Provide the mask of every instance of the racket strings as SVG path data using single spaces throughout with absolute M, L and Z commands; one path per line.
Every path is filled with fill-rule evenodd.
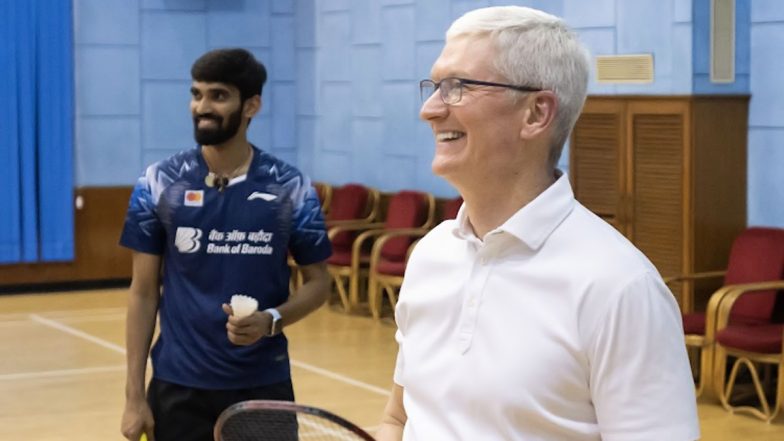
M 356 441 L 365 439 L 358 436 L 351 431 L 332 421 L 319 416 L 305 413 L 294 413 L 290 411 L 273 409 L 247 409 L 233 415 L 225 420 L 220 430 L 222 441 L 332 441 Z

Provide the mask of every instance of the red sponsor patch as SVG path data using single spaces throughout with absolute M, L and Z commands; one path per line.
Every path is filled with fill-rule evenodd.
M 203 190 L 186 190 L 184 197 L 184 206 L 203 206 Z

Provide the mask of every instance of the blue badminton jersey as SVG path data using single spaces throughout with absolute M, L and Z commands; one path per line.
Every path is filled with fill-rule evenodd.
M 234 294 L 244 294 L 258 299 L 260 310 L 280 305 L 288 299 L 290 272 L 286 261 L 289 252 L 300 265 L 313 264 L 327 259 L 331 253 L 318 198 L 308 178 L 292 166 L 254 147 L 252 161 L 246 176 L 233 179 L 222 192 L 204 185 L 208 169 L 199 147 L 179 153 L 148 168 L 133 190 L 120 242 L 124 246 L 137 251 L 163 256 L 163 289 L 159 307 L 160 334 L 151 352 L 154 376 L 162 380 L 191 387 L 207 389 L 237 389 L 274 384 L 291 378 L 286 336 L 264 337 L 251 346 L 236 346 L 228 340 L 226 328 L 227 317 L 220 307 Z

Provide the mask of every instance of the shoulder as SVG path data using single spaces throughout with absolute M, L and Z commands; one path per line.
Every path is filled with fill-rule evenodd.
M 453 219 L 443 221 L 434 227 L 424 236 L 420 239 L 417 248 L 421 247 L 424 249 L 432 249 L 442 251 L 444 246 L 454 239 L 454 242 L 459 242 L 454 234 L 454 230 L 458 227 L 457 221 Z
M 631 242 L 611 225 L 591 212 L 581 204 L 577 203 L 573 211 L 551 237 L 552 241 L 550 245 L 571 268 L 584 276 L 592 279 L 594 283 L 606 278 L 615 281 L 626 278 L 630 275 L 641 275 L 647 273 L 652 273 L 658 275 L 658 271 L 646 256 Z
M 153 202 L 157 204 L 157 202 L 165 190 L 174 183 L 186 179 L 191 179 L 193 174 L 198 173 L 199 166 L 198 155 L 198 148 L 191 148 L 193 149 L 184 150 L 149 165 L 136 183 L 135 194 L 138 196 L 144 193 L 148 193 Z
M 146 168 L 148 174 L 152 171 L 173 179 L 179 178 L 188 173 L 200 168 L 198 157 L 198 147 L 178 152 L 166 158 L 153 163 Z
M 257 153 L 259 158 L 256 164 L 257 172 L 263 176 L 267 176 L 273 179 L 280 184 L 286 184 L 295 182 L 300 183 L 306 180 L 309 184 L 309 179 L 298 168 L 273 154 L 257 149 Z
M 175 182 L 197 171 L 200 167 L 198 159 L 198 148 L 191 148 L 193 149 L 184 150 L 165 158 L 151 164 L 147 167 L 144 175 L 151 184 L 156 183 L 163 184 Z
M 611 225 L 595 215 L 578 203 L 572 212 L 552 235 L 541 252 L 547 253 L 549 262 L 562 271 L 574 293 L 579 297 L 581 317 L 605 317 L 613 310 L 626 303 L 640 305 L 651 302 L 659 304 L 668 309 L 677 307 L 669 288 L 665 285 L 657 269 L 639 249 Z
M 254 164 L 255 170 L 255 175 L 254 179 L 258 179 L 267 190 L 292 203 L 296 210 L 311 211 L 312 207 L 319 208 L 317 195 L 310 178 L 296 167 L 272 154 L 257 149 L 258 159 Z
M 465 242 L 455 235 L 455 230 L 459 224 L 453 219 L 443 221 L 425 234 L 416 244 L 409 259 L 409 263 L 406 268 L 406 275 L 429 271 L 430 266 L 436 264 L 440 267 L 447 266 L 451 264 L 457 263 L 462 255 L 461 251 L 465 249 Z

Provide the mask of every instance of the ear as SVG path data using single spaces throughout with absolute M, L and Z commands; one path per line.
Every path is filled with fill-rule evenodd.
M 255 95 L 246 100 L 243 105 L 243 116 L 248 119 L 252 118 L 254 116 L 261 110 L 262 106 L 262 101 L 260 95 Z
M 528 99 L 527 108 L 524 114 L 524 120 L 520 135 L 522 139 L 531 139 L 539 136 L 550 129 L 553 124 L 558 107 L 558 102 L 557 97 L 553 91 L 546 90 L 544 91 L 536 92 L 532 100 Z

